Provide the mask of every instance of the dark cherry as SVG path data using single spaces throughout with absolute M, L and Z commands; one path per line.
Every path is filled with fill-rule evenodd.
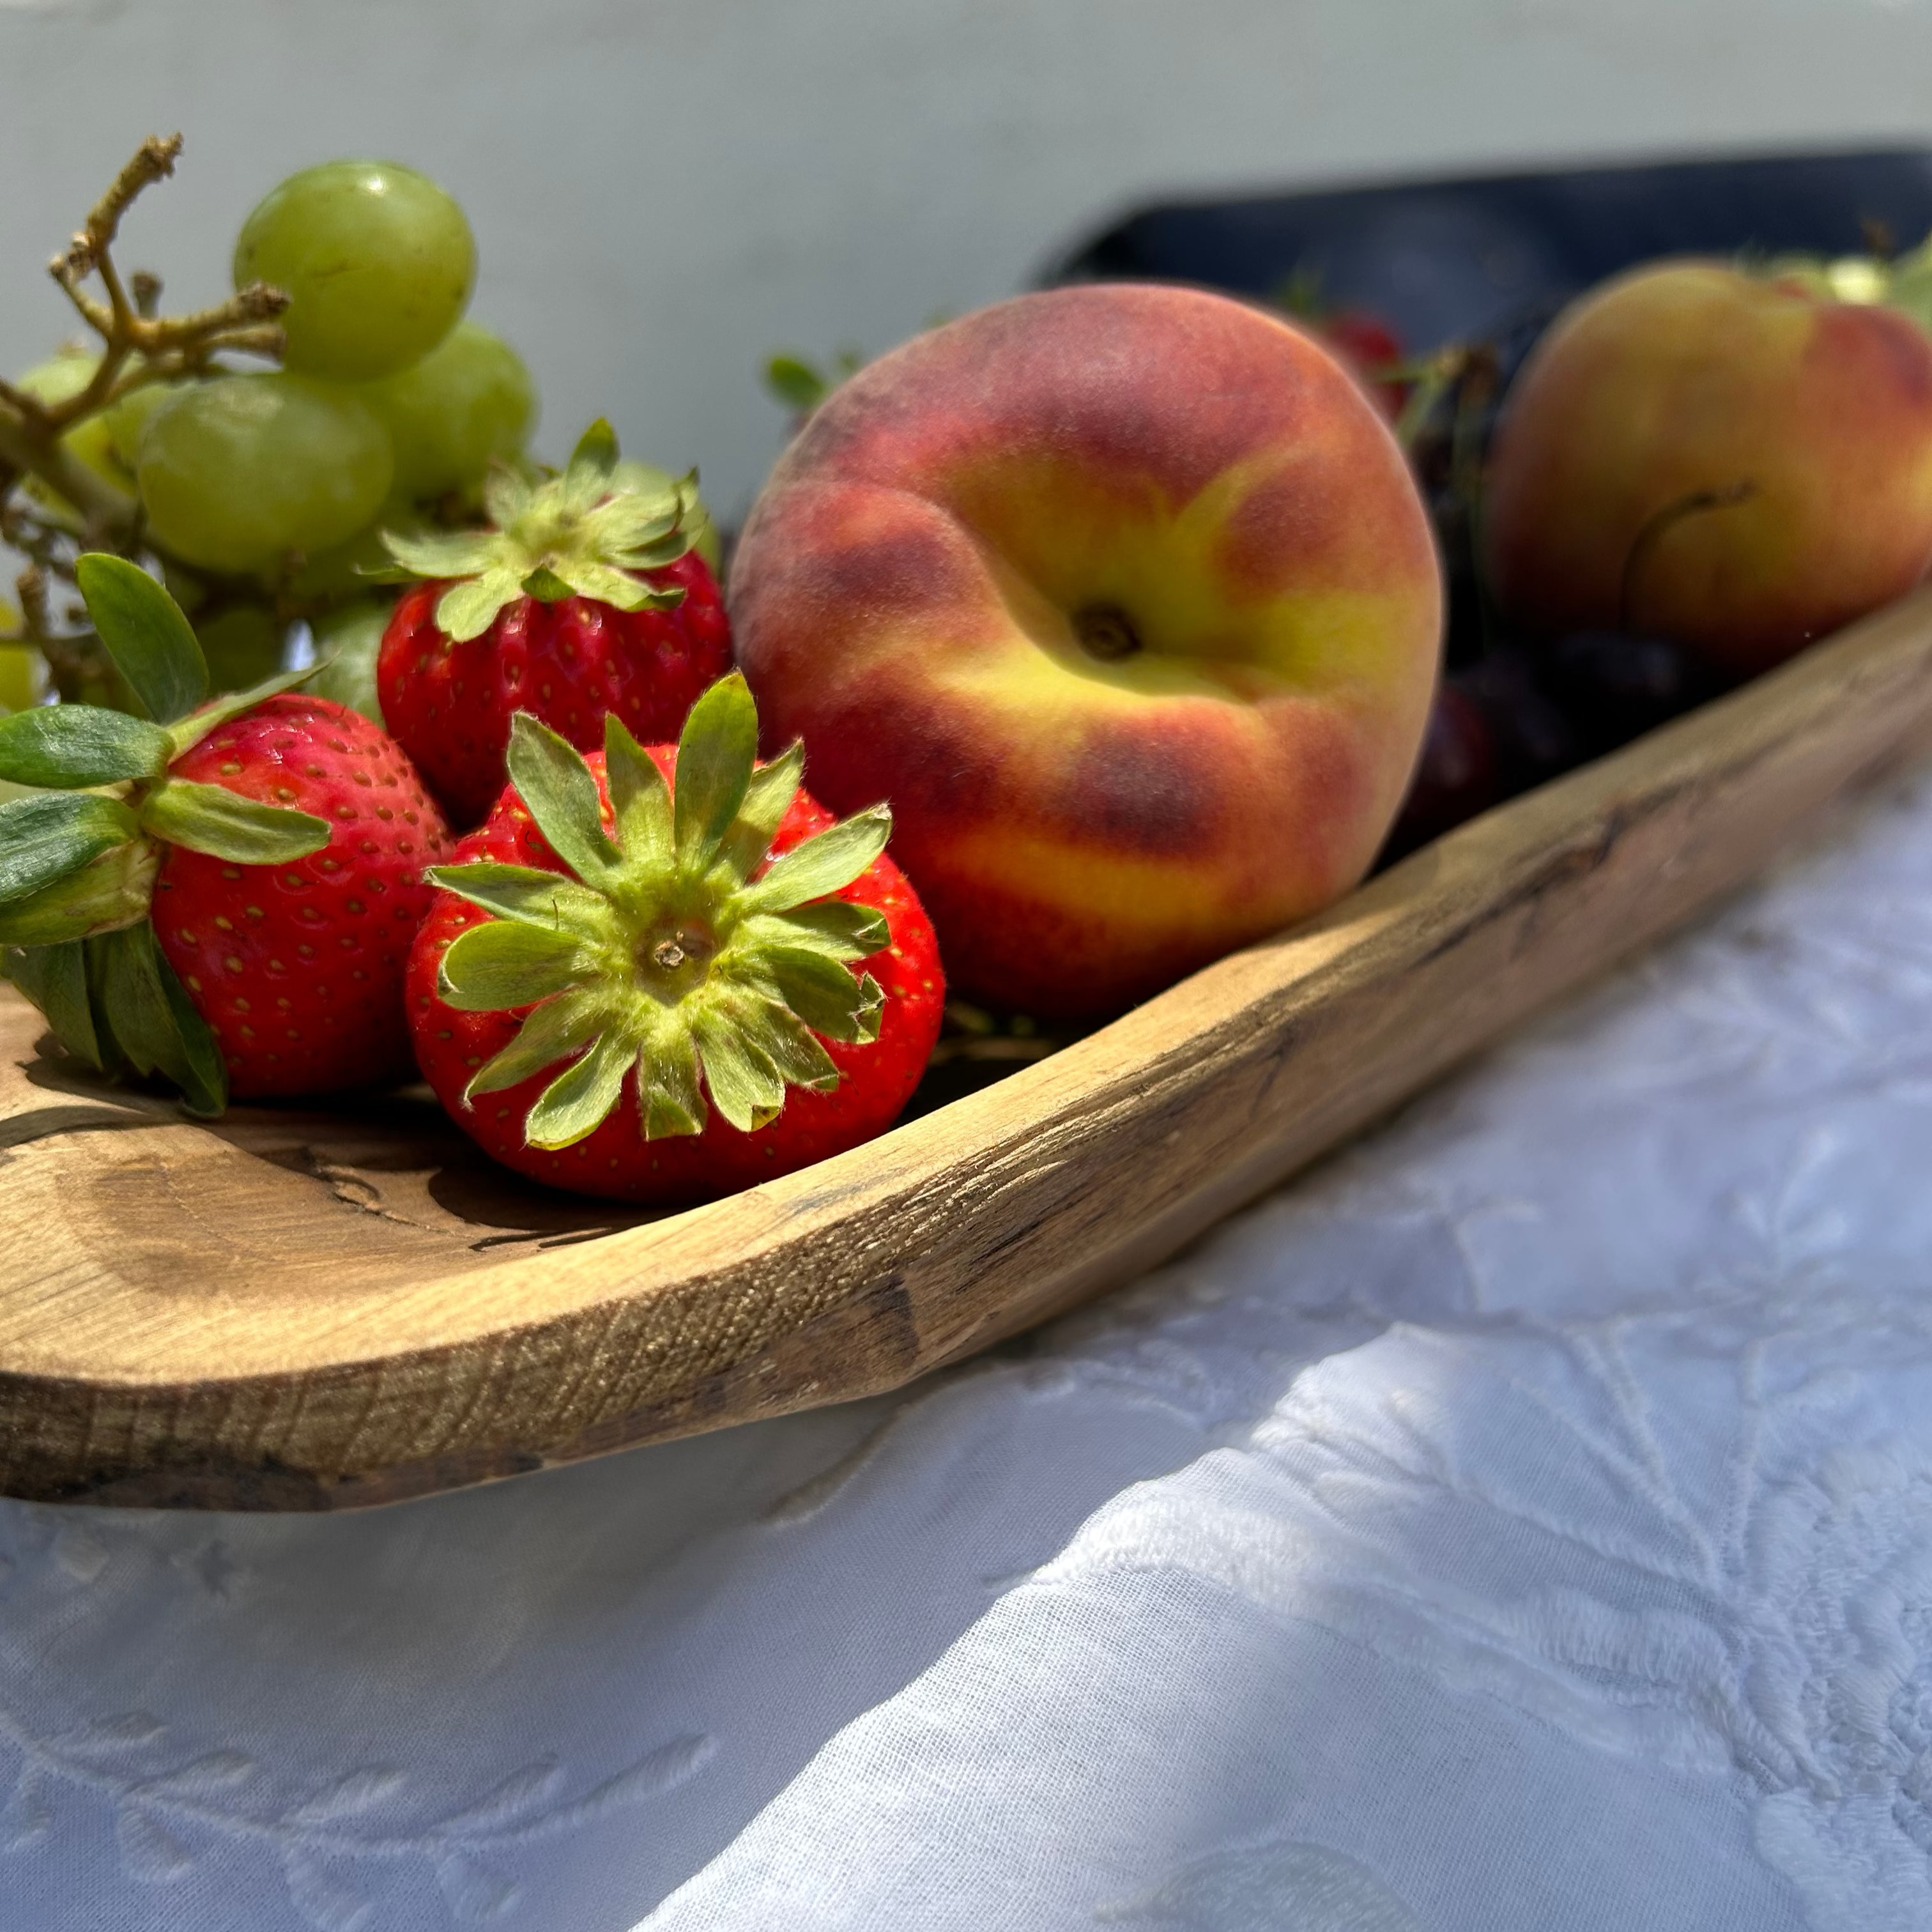
M 1616 748 L 1714 697 L 1726 688 L 1724 679 L 1684 649 L 1666 638 L 1606 631 L 1579 632 L 1562 638 L 1549 647 L 1546 657 L 1548 683 L 1592 756 Z
M 1510 797 L 1572 769 L 1588 755 L 1570 719 L 1544 690 L 1534 660 L 1521 650 L 1495 649 L 1478 662 L 1453 674 L 1450 680 L 1481 710 L 1494 739 L 1499 796 Z
M 1411 788 L 1381 856 L 1384 863 L 1408 853 L 1487 808 L 1498 797 L 1496 745 L 1490 725 L 1481 708 L 1452 680 L 1441 686 L 1432 708 Z

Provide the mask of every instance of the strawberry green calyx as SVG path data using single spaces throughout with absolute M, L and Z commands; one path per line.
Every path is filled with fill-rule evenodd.
M 605 762 L 612 824 L 604 824 L 596 776 L 568 742 L 524 712 L 514 717 L 507 763 L 516 792 L 568 872 L 482 862 L 431 869 L 431 879 L 496 916 L 462 933 L 442 956 L 438 991 L 447 1004 L 468 1012 L 531 1010 L 517 1037 L 470 1082 L 465 1102 L 519 1084 L 568 1060 L 530 1111 L 524 1132 L 529 1145 L 559 1150 L 583 1140 L 611 1114 L 634 1069 L 640 1123 L 646 1140 L 703 1132 L 710 1105 L 739 1131 L 752 1132 L 778 1118 L 790 1086 L 829 1093 L 840 1078 L 820 1038 L 864 1044 L 878 1040 L 884 998 L 876 981 L 850 969 L 890 944 L 886 920 L 875 910 L 830 896 L 862 876 L 884 850 L 892 820 L 883 805 L 838 824 L 766 863 L 772 840 L 800 788 L 802 748 L 758 768 L 756 708 L 742 676 L 734 673 L 712 687 L 692 711 L 680 740 L 671 784 L 615 716 L 607 718 Z
M 80 559 L 76 578 L 98 633 L 149 719 L 77 704 L 35 709 L 0 718 L 0 778 L 36 789 L 0 806 L 0 968 L 42 1012 L 69 1051 L 104 1072 L 163 1072 L 200 1112 L 219 1112 L 226 1097 L 221 1058 L 208 1030 L 155 946 L 148 916 L 164 846 L 175 845 L 242 865 L 283 863 L 321 850 L 332 835 L 324 820 L 170 776 L 172 764 L 211 730 L 301 680 L 298 672 L 204 706 L 208 672 L 192 629 L 165 590 L 130 562 L 92 553 Z
M 620 465 L 616 438 L 602 419 L 585 433 L 563 474 L 533 484 L 513 470 L 499 466 L 485 488 L 485 505 L 495 529 L 445 535 L 385 534 L 385 544 L 404 572 L 432 580 L 456 580 L 436 603 L 436 623 L 453 643 L 482 636 L 504 609 L 526 596 L 549 603 L 580 596 L 628 612 L 671 608 L 682 600 L 681 588 L 657 588 L 632 574 L 674 563 L 693 547 L 704 524 L 694 475 L 658 486 L 638 487 L 643 472 Z

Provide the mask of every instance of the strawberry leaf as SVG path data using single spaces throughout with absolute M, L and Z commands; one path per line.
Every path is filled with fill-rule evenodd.
M 523 596 L 522 573 L 507 566 L 494 566 L 480 576 L 457 584 L 438 601 L 436 614 L 437 626 L 454 642 L 467 642 L 487 631 L 501 610 Z
M 332 827 L 326 820 L 292 808 L 268 806 L 240 796 L 222 786 L 174 778 L 157 785 L 141 808 L 141 824 L 152 835 L 176 846 L 237 864 L 271 865 L 287 863 L 322 850 L 331 842 Z
M 877 1038 L 884 996 L 871 976 L 856 976 L 849 968 L 818 951 L 800 946 L 772 946 L 761 950 L 740 964 L 739 970 L 762 980 L 805 1024 L 824 1036 L 848 1044 L 868 1043 Z
M 218 727 L 246 712 L 269 698 L 297 687 L 316 676 L 323 666 L 311 666 L 280 673 L 243 692 L 224 694 L 168 728 L 174 756 L 178 758 Z
M 96 632 L 128 686 L 156 723 L 170 724 L 194 710 L 207 694 L 208 673 L 201 646 L 182 612 L 163 587 L 128 560 L 107 553 L 89 552 L 79 558 L 75 575 Z
M 617 864 L 618 854 L 604 830 L 598 784 L 581 755 L 566 740 L 527 712 L 518 712 L 513 717 L 506 764 L 509 776 L 536 824 L 560 858 L 588 884 L 599 884 Z
M 47 793 L 0 804 L 0 906 L 23 900 L 85 866 L 109 850 L 137 839 L 140 829 L 133 813 L 118 801 L 91 794 Z
M 593 997 L 568 991 L 538 1005 L 530 1013 L 514 1039 L 478 1071 L 466 1088 L 465 1101 L 518 1085 L 580 1051 L 604 1028 L 604 1017 L 600 1002 Z
M 496 560 L 496 548 L 489 533 L 469 532 L 445 534 L 395 533 L 385 531 L 381 540 L 398 563 L 418 577 L 430 579 L 461 579 L 488 569 Z
M 748 880 L 765 857 L 775 836 L 796 797 L 802 781 L 804 758 L 802 742 L 795 742 L 779 758 L 754 771 L 736 819 L 722 845 L 720 855 L 742 880 Z
M 551 1150 L 566 1148 L 586 1138 L 604 1122 L 618 1102 L 624 1078 L 633 1064 L 633 1051 L 615 1031 L 607 1034 L 547 1089 L 531 1110 L 526 1124 L 526 1138 L 530 1145 Z
M 608 421 L 599 418 L 584 433 L 571 457 L 564 478 L 563 501 L 567 512 L 580 517 L 592 509 L 610 492 L 620 454 L 615 432 Z
M 32 895 L 0 907 L 0 944 L 28 947 L 56 945 L 116 930 L 145 920 L 151 906 L 159 848 L 146 838 L 137 838 L 112 846 L 90 862 Z
M 698 1135 L 704 1130 L 706 1114 L 696 1049 L 687 1028 L 665 1024 L 658 1029 L 638 1057 L 638 1110 L 646 1141 Z
M 749 946 L 803 946 L 837 960 L 855 962 L 870 957 L 891 944 L 890 929 L 884 916 L 871 907 L 837 899 L 828 899 L 781 914 L 758 914 L 740 927 L 739 940 Z
M 76 704 L 37 707 L 0 718 L 0 778 L 21 784 L 56 789 L 88 788 L 162 776 L 175 752 L 170 734 L 152 723 L 102 707 Z
M 709 869 L 748 793 L 756 757 L 758 726 L 755 706 L 742 674 L 734 672 L 712 686 L 693 707 L 681 734 L 674 784 L 674 846 L 679 868 L 688 877 L 699 877 Z
M 614 712 L 609 713 L 605 720 L 606 782 L 616 823 L 618 842 L 626 868 L 645 865 L 660 868 L 669 862 L 672 847 L 672 818 L 669 792 L 662 772 Z
M 554 573 L 546 570 L 543 574 L 562 586 L 562 594 L 581 596 L 628 612 L 674 607 L 684 596 L 681 587 L 663 592 L 611 566 L 590 560 L 560 558 Z
M 625 551 L 667 538 L 676 532 L 686 508 L 682 496 L 675 485 L 660 491 L 625 490 L 600 504 L 584 517 L 584 530 L 607 554 Z
M 484 508 L 492 523 L 503 530 L 520 522 L 530 512 L 536 494 L 526 478 L 508 466 L 500 463 L 494 466 L 484 487 Z
M 83 945 L 76 940 L 64 944 L 9 949 L 0 956 L 0 970 L 42 1014 L 56 1036 L 68 1051 L 98 1070 L 106 1070 L 88 998 Z
M 524 594 L 546 604 L 564 602 L 578 593 L 572 586 L 546 566 L 540 565 L 521 579 L 520 588 Z
M 223 1112 L 227 1098 L 225 1068 L 214 1038 L 159 950 L 151 922 L 144 921 L 92 941 L 89 962 L 96 969 L 98 1004 L 120 1049 L 138 1073 L 160 1073 L 180 1089 L 190 1112 L 211 1116 Z
M 445 1002 L 462 1011 L 502 1011 L 530 1006 L 576 984 L 584 964 L 580 942 L 573 935 L 506 920 L 494 920 L 464 931 L 444 953 L 439 971 L 438 992 Z
M 891 831 L 890 808 L 881 804 L 862 812 L 795 847 L 775 861 L 763 877 L 746 890 L 743 900 L 748 910 L 783 913 L 842 889 L 862 875 L 884 851 Z
M 751 1132 L 770 1123 L 782 1108 L 786 1082 L 762 1043 L 719 1008 L 720 1003 L 706 1002 L 692 1015 L 691 1026 L 712 1102 L 721 1115 L 740 1132 Z
M 575 881 L 545 869 L 488 862 L 478 862 L 458 866 L 430 868 L 426 876 L 436 885 L 454 892 L 482 909 L 504 919 L 594 940 L 615 938 L 604 898 Z

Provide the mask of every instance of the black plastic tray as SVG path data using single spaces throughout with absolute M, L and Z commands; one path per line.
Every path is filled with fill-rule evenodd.
M 1903 249 L 1932 232 L 1932 151 L 1898 149 L 1574 169 L 1164 203 L 1132 213 L 1052 263 L 1042 280 L 1131 278 L 1181 280 L 1251 296 L 1271 296 L 1294 274 L 1316 275 L 1324 306 L 1371 310 L 1391 323 L 1412 354 L 1449 342 L 1508 334 L 1551 314 L 1574 293 L 1618 271 L 1660 255 L 1748 251 L 1845 254 L 1869 248 L 1874 229 Z

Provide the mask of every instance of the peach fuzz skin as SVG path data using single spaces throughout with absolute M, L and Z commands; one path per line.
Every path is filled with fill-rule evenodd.
M 1496 437 L 1486 498 L 1486 569 L 1493 593 L 1512 621 L 1534 634 L 1619 628 L 1672 638 L 1734 673 L 1754 674 L 1912 587 L 1932 561 L 1932 341 L 1908 318 L 1883 308 L 1845 304 L 1714 262 L 1686 261 L 1646 269 L 1612 282 L 1574 304 L 1537 348 L 1513 388 Z
M 885 799 L 896 814 L 892 850 L 933 916 L 950 979 L 966 995 L 1047 1018 L 1089 1017 L 1121 1009 L 1221 955 L 1318 910 L 1356 883 L 1370 865 L 1405 792 L 1432 697 L 1440 652 L 1441 580 L 1430 526 L 1401 454 L 1374 406 L 1328 352 L 1283 322 L 1223 298 L 1180 289 L 1112 284 L 1021 297 L 938 329 L 865 369 L 823 407 L 777 467 L 737 549 L 731 598 L 740 659 L 757 694 L 769 752 L 802 736 L 814 791 L 842 814 Z

